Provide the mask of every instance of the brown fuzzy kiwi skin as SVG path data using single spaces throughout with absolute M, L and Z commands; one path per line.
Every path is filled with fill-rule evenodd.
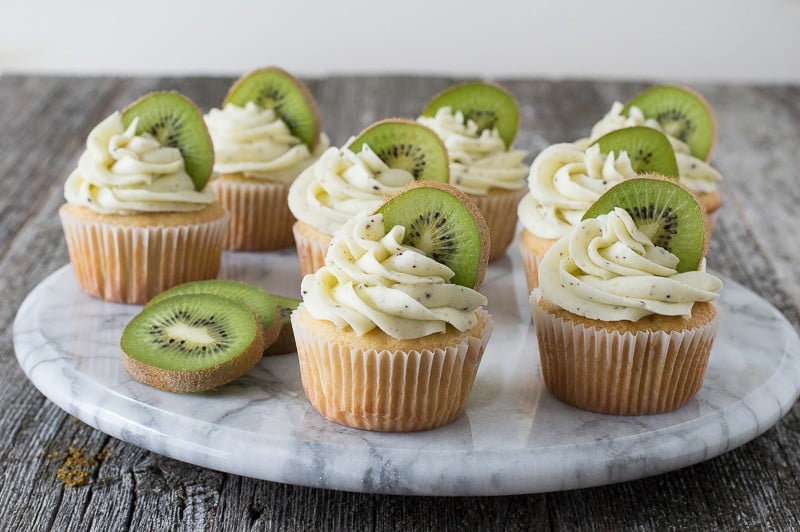
M 262 355 L 267 355 L 267 352 L 272 345 L 277 341 L 282 330 L 282 325 L 280 315 L 280 311 L 276 305 L 274 318 L 272 323 L 266 330 L 262 330 L 262 334 L 264 342 L 264 347 L 262 351 Z
M 417 188 L 434 188 L 448 193 L 453 196 L 464 204 L 474 219 L 479 232 L 481 243 L 481 247 L 478 268 L 476 272 L 475 284 L 472 288 L 477 291 L 479 290 L 485 277 L 488 264 L 491 245 L 491 238 L 488 226 L 481 212 L 471 198 L 466 194 L 457 189 L 456 187 L 447 183 L 428 181 L 417 181 L 408 185 L 396 193 L 387 198 L 384 203 L 401 194 L 409 190 Z
M 292 322 L 287 322 L 281 329 L 276 339 L 272 344 L 268 346 L 264 353 L 264 356 L 270 356 L 281 355 L 291 353 L 296 351 L 296 344 L 291 323 Z
M 431 133 L 431 138 L 436 141 L 445 155 L 449 154 L 443 140 L 429 127 L 416 121 L 405 118 L 393 117 L 395 118 L 386 118 L 373 123 L 360 131 L 355 137 L 357 139 L 363 135 L 367 130 L 384 123 L 396 123 L 414 125 L 414 126 L 423 128 Z M 445 178 L 443 181 L 447 183 L 450 179 L 450 174 L 449 163 L 447 166 Z
M 265 346 L 264 335 L 256 316 L 252 315 L 256 329 L 256 333 L 252 342 L 242 354 L 216 366 L 197 371 L 180 371 L 166 370 L 145 364 L 129 356 L 121 350 L 124 366 L 129 375 L 139 382 L 164 391 L 179 393 L 190 393 L 206 391 L 222 386 L 242 376 L 251 370 L 262 358 Z M 277 336 L 279 329 L 273 334 Z
M 249 71 L 236 80 L 229 89 L 223 101 L 223 105 L 228 102 L 230 96 L 247 77 L 260 72 L 271 71 L 279 73 L 287 77 L 300 92 L 304 98 L 308 107 L 311 111 L 314 119 L 315 129 L 316 134 L 312 145 L 309 149 L 312 153 L 317 147 L 319 142 L 321 130 L 321 115 L 316 100 L 304 82 L 294 76 L 282 68 L 275 66 L 269 66 Z
M 200 117 L 202 117 L 203 113 L 197 104 L 193 100 L 181 93 L 173 90 L 174 91 L 157 91 L 145 94 L 123 108 L 120 114 L 124 114 L 129 109 L 133 107 L 142 101 L 154 95 L 167 93 L 181 97 L 194 107 Z M 214 166 L 215 158 L 213 147 L 213 143 L 208 129 L 205 125 L 204 119 L 199 121 L 204 125 L 203 130 L 208 141 L 209 146 L 213 148 L 210 151 L 210 166 L 209 175 L 206 176 L 205 183 L 209 181 Z
M 703 242 L 703 249 L 702 256 L 705 257 L 707 255 L 710 242 L 710 238 L 712 227 L 705 208 L 702 203 L 698 202 L 694 194 L 683 184 L 676 179 L 659 174 L 653 173 L 643 173 L 628 181 L 642 179 L 667 181 L 674 185 L 679 186 L 687 192 L 697 204 L 702 214 L 704 235 Z

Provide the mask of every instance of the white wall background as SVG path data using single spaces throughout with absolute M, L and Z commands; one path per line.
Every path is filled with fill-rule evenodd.
M 606 78 L 698 81 L 800 82 L 800 0 L 592 0 L 467 0 L 455 1 L 403 0 L 393 2 L 342 0 L 309 0 L 204 2 L 200 0 L 0 0 L 0 72 L 35 72 L 65 74 L 238 74 L 255 67 L 273 64 L 305 76 L 352 73 L 419 73 L 490 77 Z

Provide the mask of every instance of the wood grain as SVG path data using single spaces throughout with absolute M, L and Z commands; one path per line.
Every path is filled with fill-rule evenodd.
M 172 88 L 186 93 L 204 109 L 220 104 L 231 78 L 172 78 L 154 79 L 5 76 L 0 78 L 0 305 L 0 502 L 0 529 L 5 530 L 459 530 L 525 530 L 800 529 L 800 406 L 796 405 L 776 426 L 746 445 L 706 462 L 652 478 L 590 489 L 508 497 L 404 497 L 350 493 L 280 484 L 216 472 L 160 456 L 107 436 L 72 418 L 48 401 L 26 380 L 14 357 L 10 331 L 16 311 L 27 293 L 47 275 L 68 261 L 56 211 L 63 200 L 63 182 L 74 166 L 89 130 L 105 116 L 148 91 Z M 800 198 L 800 86 L 697 85 L 718 113 L 719 139 L 712 160 L 727 178 L 722 187 L 724 203 L 710 250 L 709 266 L 757 292 L 783 312 L 795 328 L 800 328 L 800 234 L 795 228 Z M 534 154 L 550 143 L 577 138 L 618 99 L 623 101 L 646 85 L 635 82 L 517 80 L 498 80 L 519 98 L 523 126 L 516 144 Z M 430 96 L 457 80 L 446 78 L 388 76 L 380 77 L 333 77 L 308 81 L 319 101 L 325 130 L 337 146 L 376 119 L 392 116 L 415 117 Z M 56 477 L 71 446 L 82 449 L 88 456 L 109 455 L 90 468 L 90 481 L 82 487 L 69 488 Z

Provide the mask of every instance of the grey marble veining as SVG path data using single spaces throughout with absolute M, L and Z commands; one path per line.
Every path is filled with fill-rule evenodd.
M 540 492 L 593 486 L 656 474 L 712 458 L 761 434 L 785 414 L 800 394 L 800 342 L 793 328 L 773 307 L 745 288 L 727 279 L 719 305 L 724 316 L 704 385 L 696 397 L 677 412 L 647 417 L 618 417 L 585 412 L 560 403 L 547 392 L 542 381 L 520 262 L 513 247 L 505 257 L 490 266 L 484 288 L 496 325 L 464 415 L 450 425 L 435 430 L 409 434 L 383 434 L 355 430 L 327 422 L 314 411 L 303 394 L 295 355 L 266 358 L 247 376 L 215 391 L 187 396 L 162 392 L 134 382 L 122 368 L 117 347 L 123 326 L 141 307 L 106 303 L 80 293 L 69 266 L 59 269 L 32 291 L 19 310 L 13 327 L 16 356 L 26 375 L 44 395 L 76 417 L 106 433 L 161 454 L 222 471 L 294 484 L 379 493 L 456 495 Z M 295 296 L 299 285 L 296 256 L 292 250 L 267 254 L 248 253 L 226 254 L 221 276 L 250 281 L 277 293 Z

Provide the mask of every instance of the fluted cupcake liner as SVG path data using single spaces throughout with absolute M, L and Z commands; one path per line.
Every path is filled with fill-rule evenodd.
M 495 190 L 486 195 L 469 195 L 483 215 L 489 228 L 491 240 L 489 260 L 492 261 L 504 255 L 514 237 L 517 223 L 517 206 L 528 190 L 524 189 L 501 191 Z
M 530 300 L 539 348 L 542 373 L 546 386 L 552 394 L 564 402 L 583 409 L 609 414 L 636 415 L 663 413 L 679 408 L 695 395 L 702 386 L 713 342 L 719 323 L 719 314 L 701 326 L 680 331 L 653 331 L 621 332 L 590 327 L 564 319 L 549 312 L 538 303 L 541 291 L 535 290 Z
M 331 235 L 326 234 L 301 221 L 297 221 L 292 228 L 298 256 L 300 271 L 302 276 L 316 272 L 320 268 L 325 265 L 325 258 L 327 251 L 332 239 Z
M 481 310 L 480 323 L 474 336 L 465 336 L 455 345 L 432 349 L 412 350 L 392 350 L 365 348 L 316 335 L 314 331 L 304 325 L 297 310 L 293 313 L 292 319 L 299 359 L 302 384 L 307 397 L 316 410 L 328 420 L 351 427 L 369 430 L 399 432 L 424 430 L 450 423 L 462 414 L 493 326 L 491 319 L 485 311 Z
M 545 239 L 537 236 L 525 229 L 524 228 L 520 236 L 519 245 L 520 251 L 525 274 L 528 291 L 532 291 L 538 287 L 538 266 L 547 250 L 558 239 Z
M 111 224 L 95 219 L 80 219 L 63 206 L 59 211 L 71 261 L 79 285 L 86 293 L 105 300 L 124 303 L 143 304 L 162 291 L 184 282 L 215 278 L 219 272 L 223 241 L 228 221 L 227 214 L 220 211 L 221 217 L 207 221 L 173 226 L 159 226 Z
M 261 251 L 285 248 L 294 244 L 292 229 L 295 219 L 288 207 L 288 193 L 290 186 L 282 183 L 258 182 L 254 180 L 230 179 L 223 178 L 213 180 L 210 184 L 223 208 L 230 213 L 230 221 L 224 244 L 225 249 Z

